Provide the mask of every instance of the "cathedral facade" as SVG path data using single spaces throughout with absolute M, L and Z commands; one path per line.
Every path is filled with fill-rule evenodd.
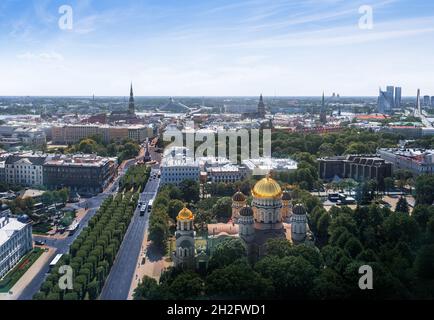
M 295 243 L 304 241 L 302 235 L 293 238 L 292 228 L 288 228 L 293 220 L 292 213 L 291 197 L 289 191 L 283 191 L 278 183 L 268 175 L 267 177 L 257 182 L 252 190 L 252 202 L 250 207 L 246 203 L 246 198 L 241 192 L 237 192 L 233 197 L 232 212 L 233 213 L 232 220 L 236 222 L 239 226 L 239 237 L 244 241 L 250 259 L 255 260 L 266 254 L 266 244 L 267 240 L 275 238 L 286 239 Z M 296 206 L 302 207 L 300 204 Z
M 228 237 L 239 238 L 244 242 L 249 260 L 256 261 L 266 254 L 266 242 L 270 239 L 285 239 L 294 244 L 304 243 L 308 232 L 307 221 L 307 213 L 303 205 L 297 203 L 293 208 L 290 193 L 282 189 L 277 181 L 268 176 L 256 183 L 251 192 L 252 196 L 251 206 L 247 204 L 247 197 L 239 190 L 232 198 L 232 220 L 225 224 L 208 224 L 207 254 L 212 255 L 213 250 L 219 242 Z M 177 219 L 176 248 L 172 255 L 176 266 L 191 267 L 195 266 L 195 258 L 197 254 L 195 250 L 194 215 L 189 209 L 185 208 L 179 212 Z

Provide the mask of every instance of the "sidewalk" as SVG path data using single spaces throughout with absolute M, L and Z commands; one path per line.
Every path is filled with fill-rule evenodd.
M 56 251 L 56 248 L 46 247 L 48 250 L 47 252 L 43 252 L 41 256 L 34 263 L 20 279 L 11 289 L 12 294 L 6 293 L 0 293 L 0 300 L 17 300 L 21 293 L 39 272 L 43 267 L 52 257 Z
M 145 275 L 155 279 L 158 283 L 160 277 L 163 270 L 171 266 L 173 264 L 165 260 L 167 256 L 160 257 L 159 260 L 151 261 L 148 256 L 143 253 L 146 247 L 146 253 L 151 242 L 147 240 L 148 232 L 146 232 L 143 240 L 141 252 L 138 259 L 137 264 L 136 270 L 130 289 L 128 300 L 132 300 L 134 291 L 138 285 Z

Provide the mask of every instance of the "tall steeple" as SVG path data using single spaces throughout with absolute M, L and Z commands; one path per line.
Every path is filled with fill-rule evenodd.
M 325 103 L 325 96 L 323 91 L 322 100 L 322 101 L 320 113 L 320 121 L 322 124 L 326 124 L 327 122 L 326 116 Z
M 260 100 L 258 106 L 258 114 L 259 118 L 265 118 L 266 113 L 264 101 L 263 103 L 263 95 L 261 94 L 260 96 Z
M 131 82 L 130 93 L 129 103 L 128 112 L 130 114 L 135 114 L 135 106 L 134 101 L 133 86 Z

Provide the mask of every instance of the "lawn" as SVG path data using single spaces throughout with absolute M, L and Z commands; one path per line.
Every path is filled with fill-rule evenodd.
M 24 256 L 16 266 L 8 273 L 6 275 L 0 282 L 0 293 L 6 293 L 10 291 L 10 290 L 33 264 L 41 255 L 45 251 L 40 248 L 35 248 Z
M 34 224 L 32 227 L 32 232 L 33 234 L 46 235 L 52 228 L 50 224 L 46 223 L 37 223 L 39 224 Z

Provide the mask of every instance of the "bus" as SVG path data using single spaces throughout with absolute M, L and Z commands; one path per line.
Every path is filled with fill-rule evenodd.
M 74 220 L 72 224 L 67 228 L 67 231 L 70 233 L 67 235 L 71 236 L 74 235 L 77 230 L 79 227 L 79 222 L 75 220 Z
M 150 200 L 149 200 L 147 208 L 149 214 L 152 210 L 152 208 L 153 202 L 155 200 L 152 199 Z
M 50 269 L 53 269 L 59 261 L 62 258 L 63 254 L 57 254 L 53 260 L 51 262 L 49 266 Z

